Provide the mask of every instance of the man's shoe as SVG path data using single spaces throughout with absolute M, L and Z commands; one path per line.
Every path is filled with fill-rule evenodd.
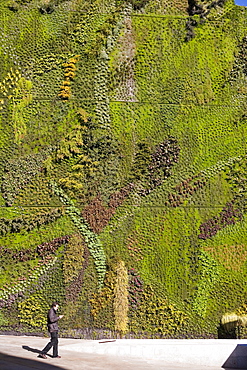
M 61 356 L 53 356 L 53 358 L 61 358 Z
M 47 359 L 47 356 L 46 355 L 41 353 L 41 354 L 38 355 L 39 358 Z

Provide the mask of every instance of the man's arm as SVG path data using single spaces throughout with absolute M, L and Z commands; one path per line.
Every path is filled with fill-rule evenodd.
M 54 323 L 58 321 L 60 317 L 56 315 L 56 314 L 53 309 L 50 309 L 48 315 L 49 321 L 50 323 Z

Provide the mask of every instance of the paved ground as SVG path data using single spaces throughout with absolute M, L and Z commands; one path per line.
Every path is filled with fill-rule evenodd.
M 37 357 L 41 349 L 45 346 L 49 339 L 47 338 L 23 336 L 0 336 L 0 370 L 7 370 L 67 370 L 141 370 L 188 370 L 222 370 L 222 367 L 211 367 L 187 365 L 180 365 L 176 364 L 176 359 L 174 359 L 174 364 L 169 364 L 157 359 L 148 360 L 139 358 L 112 356 L 101 354 L 91 354 L 73 351 L 69 351 L 64 348 L 77 343 L 81 340 L 62 338 L 59 339 L 59 353 L 62 359 L 54 359 L 50 357 L 43 359 Z M 140 346 L 142 341 L 140 339 Z

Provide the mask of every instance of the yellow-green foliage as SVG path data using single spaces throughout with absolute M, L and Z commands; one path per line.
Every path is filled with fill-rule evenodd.
M 97 169 L 98 162 L 93 160 L 87 155 L 84 154 L 85 148 L 84 136 L 89 131 L 85 125 L 88 121 L 89 115 L 82 107 L 77 111 L 70 111 L 66 120 L 67 125 L 70 126 L 70 130 L 60 142 L 56 151 L 56 161 L 61 163 L 65 159 L 71 159 L 70 167 L 64 177 L 59 174 L 59 184 L 67 191 L 69 196 L 83 196 L 85 187 L 84 181 L 87 176 L 93 176 Z M 51 171 L 52 159 L 51 159 L 48 165 Z
M 155 293 L 151 286 L 147 286 L 142 296 L 142 300 L 140 305 L 137 310 L 132 313 L 131 320 L 131 330 L 135 332 L 140 332 L 145 331 L 151 334 L 158 334 L 164 336 L 174 335 L 182 329 L 186 324 L 188 317 L 184 312 L 180 310 L 174 305 L 170 303 L 164 298 L 158 297 Z
M 82 268 L 83 263 L 84 259 L 83 257 L 84 249 L 84 243 L 82 237 L 78 234 L 73 234 L 71 237 L 64 254 L 63 268 L 64 274 L 64 279 L 66 284 L 70 283 L 75 278 L 76 278 L 79 272 Z
M 37 294 L 33 295 L 32 295 L 26 299 L 18 303 L 19 319 L 22 324 L 29 326 L 32 328 L 39 328 L 43 330 L 44 330 L 46 326 L 47 316 L 47 312 L 49 308 L 49 306 L 42 295 Z
M 0 84 L 0 92 L 2 97 L 11 99 L 10 98 L 12 97 L 12 93 L 13 89 L 16 89 L 16 87 L 21 78 L 21 74 L 19 70 L 15 70 L 12 68 L 10 68 L 10 70 L 7 74 L 7 75 Z M 1 103 L 2 105 L 4 102 L 4 100 L 2 100 Z M 1 105 L 1 109 L 3 108 Z
M 73 56 L 75 57 L 70 58 L 68 62 L 63 64 L 64 70 L 64 76 L 65 78 L 61 87 L 60 88 L 60 93 L 57 95 L 64 100 L 68 100 L 71 96 L 71 93 L 72 95 L 70 84 L 71 86 L 71 81 L 73 81 L 75 76 L 76 68 L 75 64 L 79 61 L 80 55 Z
M 65 158 L 69 158 L 80 153 L 83 146 L 84 145 L 83 140 L 83 136 L 84 132 L 87 128 L 81 124 L 79 120 L 79 118 L 72 110 L 65 119 L 66 121 L 65 123 L 67 127 L 66 132 L 67 130 L 65 137 L 60 141 L 56 154 L 56 158 L 57 160 L 61 160 Z M 68 127 L 70 127 L 69 133 L 68 131 Z
M 238 308 L 235 312 L 229 312 L 224 314 L 221 319 L 221 323 L 226 330 L 229 331 L 233 329 L 235 329 L 240 326 L 245 327 L 247 326 L 247 305 L 245 304 L 242 305 L 242 306 Z
M 18 82 L 13 92 L 13 123 L 15 139 L 16 144 L 20 145 L 21 142 L 27 134 L 27 130 L 24 115 L 24 109 L 31 103 L 32 99 L 31 88 L 32 90 L 32 82 L 22 77 Z
M 128 275 L 126 267 L 124 261 L 119 261 L 116 265 L 116 284 L 114 288 L 114 299 L 113 303 L 115 322 L 115 330 L 121 333 L 125 333 L 128 328 Z
M 108 305 L 113 305 L 114 290 L 116 283 L 116 273 L 112 270 L 106 272 L 103 288 L 96 293 L 92 293 L 92 298 L 90 299 L 91 309 L 91 313 L 95 319 L 96 317 L 97 319 L 98 313 Z
M 23 140 L 27 133 L 26 128 L 26 124 L 24 116 L 24 110 L 32 101 L 32 96 L 31 92 L 32 86 L 32 82 L 22 77 L 20 71 L 10 68 L 10 70 L 5 78 L 0 84 L 0 94 L 5 98 L 7 98 L 12 101 L 12 118 L 15 140 L 15 144 L 20 144 L 22 140 Z M 4 100 L 2 99 L 0 102 L 0 109 L 3 109 Z

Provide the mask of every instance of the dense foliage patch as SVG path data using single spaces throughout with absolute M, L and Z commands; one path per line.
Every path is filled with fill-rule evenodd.
M 243 319 L 238 328 L 225 320 L 246 315 L 247 240 L 246 197 L 247 190 L 246 129 L 246 10 L 235 6 L 233 0 L 204 1 L 96 0 L 0 0 L 0 131 L 0 329 L 22 332 L 44 333 L 46 311 L 53 300 L 58 300 L 66 316 L 61 322 L 61 335 L 97 338 L 115 336 L 161 338 L 210 338 L 215 337 L 246 336 Z

